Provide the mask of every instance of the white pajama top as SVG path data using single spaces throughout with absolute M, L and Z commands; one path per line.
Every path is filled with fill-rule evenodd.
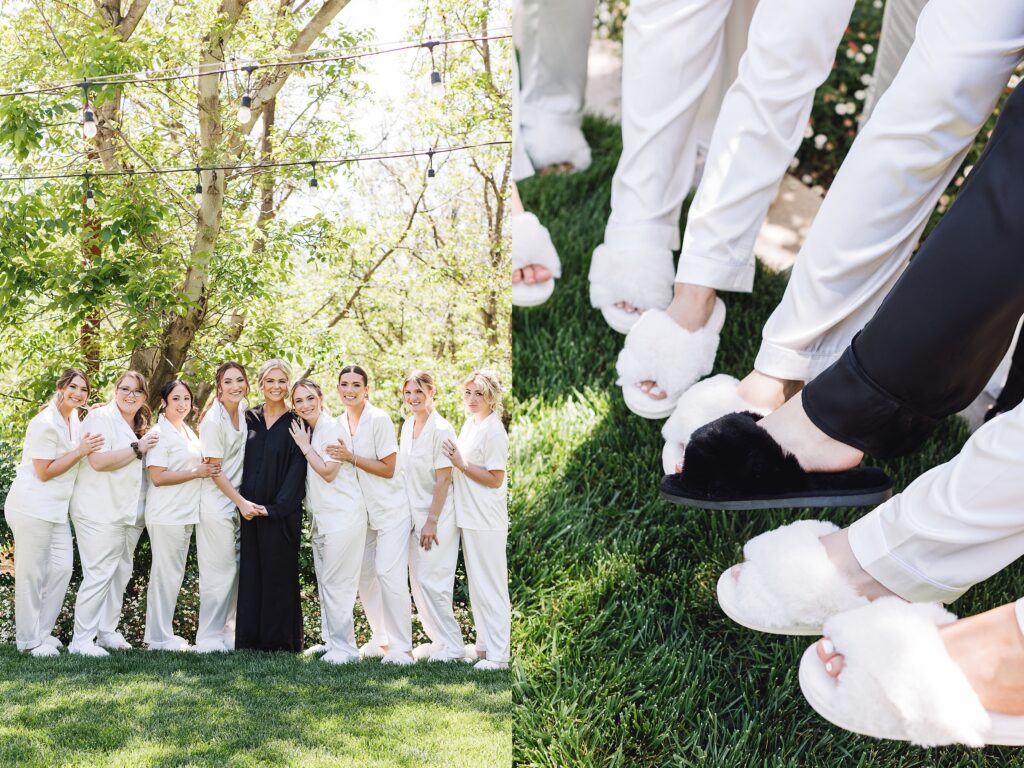
M 34 468 L 33 460 L 54 460 L 77 448 L 81 433 L 77 410 L 73 410 L 70 416 L 70 425 L 66 424 L 56 404 L 51 401 L 46 407 L 32 418 L 28 425 L 20 464 L 6 498 L 5 507 L 9 510 L 28 516 L 53 523 L 67 522 L 70 502 L 81 462 L 75 463 L 66 472 L 47 481 L 40 480 Z
M 144 491 L 142 461 L 134 457 L 126 466 L 110 471 L 100 471 L 93 469 L 88 459 L 81 463 L 70 505 L 70 512 L 73 517 L 101 524 L 137 525 L 140 497 Z M 130 444 L 139 440 L 120 412 L 116 402 L 111 402 L 91 411 L 81 424 L 81 433 L 101 434 L 104 438 L 103 448 L 97 454 L 129 448 Z
M 342 437 L 349 449 L 357 456 L 380 460 L 398 451 L 394 425 L 386 412 L 366 402 L 354 435 L 350 432 L 347 414 L 342 414 L 337 420 Z M 384 530 L 400 523 L 403 517 L 408 517 L 404 492 L 396 467 L 396 475 L 391 478 L 384 478 L 373 475 L 357 467 L 356 474 L 360 490 L 367 512 L 369 526 L 376 530 Z
M 147 488 L 145 515 L 147 524 L 170 525 L 191 525 L 199 522 L 200 486 L 201 480 L 197 478 L 173 485 L 156 486 L 150 478 Z M 160 436 L 159 441 L 146 455 L 146 467 L 161 467 L 174 472 L 190 470 L 202 464 L 202 452 L 199 438 L 187 425 L 183 425 L 184 435 L 175 428 L 165 416 L 161 415 L 155 428 Z
M 199 439 L 203 458 L 221 458 L 221 472 L 236 490 L 241 486 L 244 455 L 248 429 L 245 418 L 245 402 L 239 405 L 238 419 L 239 425 L 238 430 L 233 426 L 230 415 L 218 399 L 210 408 L 201 421 L 199 428 Z M 237 514 L 237 507 L 217 486 L 210 477 L 200 480 L 200 497 L 199 508 L 201 517 L 230 518 Z
M 398 470 L 403 480 L 407 502 L 415 524 L 421 527 L 425 522 L 432 502 L 438 469 L 452 468 L 451 462 L 441 448 L 446 439 L 456 440 L 455 431 L 448 421 L 433 410 L 428 417 L 418 437 L 413 438 L 415 417 L 408 417 L 402 425 L 398 463 Z M 453 488 L 449 484 L 448 494 L 440 514 L 449 514 L 454 508 Z
M 327 464 L 341 464 L 335 479 L 329 483 L 310 466 L 307 470 L 306 477 L 307 491 L 305 501 L 317 533 L 333 533 L 351 526 L 367 524 L 367 513 L 354 466 L 348 462 L 339 462 L 327 453 L 327 446 L 337 443 L 342 434 L 339 420 L 326 413 L 322 412 L 317 421 L 311 437 L 311 449 Z
M 500 488 L 488 488 L 456 470 L 454 476 L 454 489 L 457 527 L 474 530 L 508 530 L 507 489 L 508 436 L 498 415 L 493 412 L 478 425 L 471 416 L 464 424 L 457 442 L 462 457 L 467 463 L 483 467 L 488 470 L 505 470 Z

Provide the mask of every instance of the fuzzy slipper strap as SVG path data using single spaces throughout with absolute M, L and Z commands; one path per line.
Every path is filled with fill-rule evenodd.
M 735 393 L 740 381 L 726 374 L 717 374 L 696 383 L 682 394 L 672 415 L 663 425 L 662 435 L 666 442 L 685 444 L 696 429 L 728 413 L 746 411 L 758 411 Z
M 949 657 L 936 626 L 954 621 L 956 617 L 937 604 L 908 604 L 894 596 L 877 600 L 864 607 L 832 617 L 824 624 L 824 633 L 843 656 L 843 665 L 829 702 L 830 713 L 841 724 L 861 732 L 879 732 L 898 727 L 906 739 L 922 747 L 957 743 L 981 747 L 992 721 L 959 666 Z
M 542 225 L 533 213 L 525 212 L 511 217 L 512 244 L 512 269 L 516 270 L 531 265 L 539 265 L 547 268 L 555 278 L 561 277 L 561 265 L 558 255 L 547 228 Z
M 627 302 L 643 310 L 666 308 L 672 299 L 672 289 L 675 273 L 671 251 L 666 248 L 647 248 L 625 249 L 602 244 L 596 248 L 592 256 L 589 274 L 591 305 L 599 309 L 611 307 L 620 302 Z

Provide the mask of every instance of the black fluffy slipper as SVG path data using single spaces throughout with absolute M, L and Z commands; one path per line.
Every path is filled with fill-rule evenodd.
M 697 508 L 731 510 L 800 507 L 836 507 L 877 505 L 892 496 L 892 481 L 880 469 L 868 467 L 836 472 L 806 472 L 794 456 L 785 452 L 757 422 L 762 417 L 752 412 L 731 413 L 702 427 L 693 433 L 686 447 L 683 472 L 663 477 L 660 484 L 661 496 L 672 502 Z

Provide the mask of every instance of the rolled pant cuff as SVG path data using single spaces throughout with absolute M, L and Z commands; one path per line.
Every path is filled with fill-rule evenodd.
M 755 267 L 753 263 L 745 263 L 729 262 L 684 252 L 680 257 L 675 282 L 698 285 L 720 291 L 741 292 L 752 292 L 755 274 Z
M 802 392 L 803 409 L 812 423 L 832 438 L 877 458 L 887 459 L 906 454 L 921 444 L 936 426 L 937 419 L 917 412 L 875 383 L 862 367 L 851 344 L 836 362 L 807 385 Z
M 677 224 L 663 224 L 649 221 L 645 222 L 609 223 L 605 228 L 604 244 L 610 247 L 634 250 L 646 248 L 659 249 L 678 250 L 680 243 L 680 236 Z
M 881 521 L 883 504 L 850 525 L 848 540 L 856 560 L 865 571 L 883 586 L 905 600 L 912 602 L 934 602 L 951 603 L 964 594 L 968 588 L 957 588 L 936 583 L 903 562 L 891 551 L 886 543 Z
M 829 353 L 797 351 L 763 340 L 755 361 L 754 367 L 757 371 L 779 379 L 799 381 L 809 381 L 839 358 L 840 352 Z

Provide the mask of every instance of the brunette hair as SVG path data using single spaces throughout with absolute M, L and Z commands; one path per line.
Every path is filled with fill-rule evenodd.
M 485 401 L 494 413 L 501 414 L 501 400 L 503 389 L 498 374 L 492 370 L 480 369 L 471 372 L 463 381 L 462 386 L 471 383 L 480 387 Z
M 138 388 L 143 391 L 143 404 L 136 413 L 133 420 L 132 428 L 137 437 L 142 437 L 151 425 L 152 413 L 150 406 L 148 404 L 149 392 L 148 383 L 145 377 L 139 372 L 132 370 L 127 370 L 118 378 L 114 385 L 116 390 L 125 379 L 132 376 L 136 381 Z
M 212 400 L 208 400 L 199 416 L 200 423 L 209 411 L 215 401 L 220 399 L 222 395 L 223 377 L 231 370 L 236 370 L 240 371 L 245 381 L 247 392 L 250 388 L 247 371 L 243 365 L 237 362 L 232 361 L 228 361 L 221 364 L 217 369 L 215 373 L 215 381 L 216 387 L 215 396 Z
M 367 372 L 360 366 L 355 364 L 348 364 L 343 367 L 339 373 L 338 382 L 340 383 L 342 377 L 347 373 L 355 373 L 363 379 L 364 386 L 369 387 L 369 381 Z
M 83 370 L 75 367 L 71 367 L 64 369 L 56 382 L 54 395 L 45 403 L 41 406 L 40 410 L 44 410 L 52 402 L 58 405 L 62 402 L 63 395 L 61 391 L 71 384 L 76 377 L 80 377 L 85 381 L 87 392 L 87 397 L 91 392 L 91 384 L 89 378 Z
M 165 383 L 161 391 L 161 405 L 157 414 L 164 414 L 166 410 L 166 405 L 167 399 L 171 393 L 176 387 L 181 386 L 185 387 L 188 392 L 193 403 L 193 411 L 194 409 L 194 394 L 192 389 L 188 383 L 180 379 L 175 379 Z

